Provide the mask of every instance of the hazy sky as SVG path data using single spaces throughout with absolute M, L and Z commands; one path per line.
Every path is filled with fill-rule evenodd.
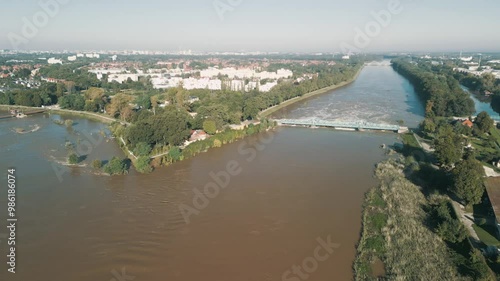
M 391 15 L 390 23 L 379 30 L 372 24 L 372 35 L 366 37 L 362 45 L 355 43 L 356 29 L 365 30 L 374 19 L 373 12 L 388 11 L 389 3 L 396 0 L 359 0 L 355 1 L 319 0 L 180 0 L 174 1 L 161 0 L 0 0 L 0 49 L 13 49 L 12 37 L 21 49 L 43 49 L 72 50 L 111 49 L 115 50 L 132 49 L 176 51 L 190 49 L 194 51 L 257 51 L 332 52 L 340 51 L 343 42 L 364 51 L 500 51 L 500 0 L 400 0 L 402 11 Z M 67 2 L 43 24 L 45 11 L 38 4 L 56 1 Z M 26 28 L 25 18 L 32 23 L 35 15 L 39 18 L 34 25 L 39 31 Z

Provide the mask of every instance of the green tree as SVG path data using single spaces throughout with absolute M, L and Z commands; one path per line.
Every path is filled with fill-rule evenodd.
M 8 105 L 12 105 L 14 102 L 14 100 L 11 93 L 0 93 L 0 104 Z
M 217 138 L 213 139 L 213 147 L 216 147 L 217 148 L 222 146 L 222 142 L 218 139 Z
M 150 164 L 151 161 L 149 157 L 147 156 L 142 156 L 138 158 L 136 162 L 136 169 L 141 173 L 146 173 L 144 174 L 151 173 L 153 169 L 152 168 Z
M 87 90 L 86 90 L 84 95 L 87 100 L 93 100 L 91 101 L 98 100 L 102 100 L 102 99 L 104 96 L 104 89 L 100 88 L 92 87 Z
M 105 172 L 111 175 L 121 175 L 126 173 L 127 171 L 127 165 L 125 161 L 125 160 L 120 159 L 117 157 L 113 157 L 104 167 L 104 172 Z
M 440 127 L 438 134 L 434 142 L 435 151 L 435 155 L 438 160 L 442 165 L 447 166 L 451 166 L 462 158 L 463 152 L 463 140 L 461 136 L 455 133 L 450 125 L 447 125 Z
M 149 156 L 150 153 L 152 149 L 150 145 L 144 142 L 141 142 L 137 144 L 134 149 L 134 154 L 139 157 L 142 156 Z
M 16 72 L 16 76 L 17 76 L 21 78 L 28 78 L 31 74 L 31 70 L 26 68 L 24 68 L 20 69 L 20 70 Z
M 184 111 L 173 107 L 169 107 L 165 110 L 159 110 L 158 114 L 150 116 L 138 122 L 127 129 L 126 136 L 128 142 L 132 144 L 132 148 L 140 142 L 144 142 L 152 146 L 157 144 L 164 145 L 170 145 L 174 146 L 181 145 L 190 135 L 189 122 L 191 121 L 191 117 Z
M 178 146 L 171 148 L 169 151 L 169 156 L 174 162 L 180 160 L 182 156 L 182 153 Z
M 137 104 L 139 106 L 145 109 L 151 109 L 152 105 L 150 96 L 146 95 L 140 95 L 142 96 L 138 96 L 135 101 Z
M 493 95 L 491 103 L 491 107 L 492 107 L 494 111 L 500 114 L 500 93 L 496 93 L 498 94 Z
M 217 131 L 217 127 L 215 121 L 211 120 L 207 120 L 203 122 L 203 127 L 204 131 L 211 135 L 214 135 Z
M 491 277 L 490 269 L 489 269 L 484 257 L 477 249 L 472 249 L 470 255 L 470 264 L 471 262 L 470 268 L 473 270 L 474 280 L 492 280 Z
M 425 133 L 430 134 L 434 134 L 437 128 L 437 127 L 433 119 L 429 118 L 427 118 L 422 122 L 421 127 Z
M 70 153 L 68 157 L 68 163 L 72 165 L 78 164 L 80 160 L 79 156 L 78 155 L 74 153 Z
M 124 109 L 129 107 L 129 103 L 133 100 L 133 98 L 127 95 L 123 94 L 118 94 L 112 97 L 110 104 L 107 106 L 106 110 L 109 115 L 113 117 L 117 117 L 121 115 L 121 114 Z
M 86 100 L 85 102 L 84 111 L 95 112 L 97 112 L 99 109 L 99 105 L 94 101 L 90 100 Z
M 85 106 L 85 100 L 83 96 L 78 94 L 70 94 L 72 95 L 67 95 L 60 98 L 59 99 L 59 105 L 64 109 L 76 110 L 80 111 L 84 110 Z
M 98 170 L 102 168 L 102 161 L 98 159 L 95 159 L 92 163 L 92 167 L 96 170 Z
M 452 184 L 451 191 L 456 194 L 458 198 L 459 198 L 468 206 L 474 205 L 480 203 L 482 196 L 484 192 L 484 175 L 485 173 L 482 164 L 473 157 L 467 157 L 466 159 L 458 163 L 452 171 Z
M 475 121 L 475 123 L 483 134 L 488 132 L 494 127 L 494 123 L 493 119 L 489 116 L 487 112 L 483 111 L 484 112 L 479 113 Z
M 467 238 L 467 231 L 463 225 L 456 217 L 452 216 L 451 207 L 448 201 L 442 200 L 440 204 L 434 207 L 434 210 L 438 223 L 436 230 L 437 232 L 443 239 L 452 243 L 457 243 L 461 242 Z

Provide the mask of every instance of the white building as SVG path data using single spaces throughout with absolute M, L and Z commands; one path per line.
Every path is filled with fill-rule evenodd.
M 279 84 L 276 82 L 269 82 L 271 83 L 267 83 L 263 85 L 260 85 L 259 87 L 259 91 L 262 92 L 268 92 L 273 88 Z
M 96 74 L 96 75 L 98 79 L 102 79 L 103 75 L 117 74 L 126 73 L 126 69 L 124 68 L 115 68 L 113 69 L 90 69 L 89 72 L 92 73 Z
M 67 60 L 70 61 L 76 61 L 77 60 L 77 56 L 68 56 Z
M 187 90 L 199 89 L 220 90 L 222 89 L 222 81 L 218 79 L 210 80 L 212 79 L 205 78 L 197 79 L 193 78 L 183 79 L 183 88 Z
M 100 55 L 96 53 L 88 53 L 84 55 L 86 56 L 84 57 L 91 58 L 100 58 Z
M 253 81 L 249 81 L 247 85 L 245 85 L 245 91 L 248 92 L 255 90 L 258 90 L 260 85 L 260 83 L 258 82 Z
M 53 58 L 50 58 L 47 60 L 48 64 L 62 64 L 62 60 Z
M 245 82 L 242 80 L 232 80 L 230 83 L 230 89 L 233 91 L 241 91 L 243 90 L 245 86 Z
M 218 79 L 213 79 L 215 80 L 209 80 L 208 85 L 208 89 L 211 90 L 222 90 L 222 81 Z
M 119 82 L 117 83 L 122 83 L 130 79 L 135 82 L 137 82 L 139 79 L 140 74 L 110 74 L 108 77 L 108 82 L 110 83 L 114 81 Z
M 200 71 L 200 77 L 212 78 L 221 75 L 226 76 L 231 79 L 240 79 L 253 78 L 268 79 L 272 79 L 289 78 L 293 76 L 293 71 L 285 69 L 280 69 L 276 72 L 266 72 L 268 71 L 261 72 L 257 72 L 254 70 L 248 68 L 244 69 L 227 68 L 221 69 L 211 67 L 210 69 Z

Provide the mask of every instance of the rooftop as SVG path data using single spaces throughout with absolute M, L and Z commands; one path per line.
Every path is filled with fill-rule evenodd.
M 491 177 L 486 180 L 485 186 L 486 185 L 488 196 L 489 197 L 497 220 L 500 219 L 500 177 Z

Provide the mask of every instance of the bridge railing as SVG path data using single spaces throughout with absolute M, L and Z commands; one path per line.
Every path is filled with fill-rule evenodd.
M 398 131 L 403 128 L 399 125 L 381 124 L 372 123 L 364 122 L 357 122 L 335 121 L 329 121 L 314 119 L 310 119 L 306 120 L 302 119 L 284 119 L 280 120 L 274 120 L 281 124 L 288 125 L 310 126 L 329 127 L 349 128 L 360 129 L 365 129 Z

